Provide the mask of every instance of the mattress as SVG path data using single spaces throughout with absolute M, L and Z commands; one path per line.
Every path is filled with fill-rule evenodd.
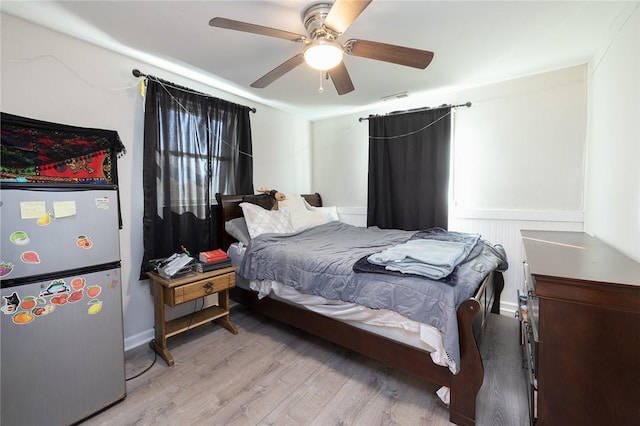
M 435 364 L 447 367 L 455 374 L 455 363 L 450 360 L 445 350 L 441 333 L 433 326 L 415 321 L 393 311 L 384 309 L 373 309 L 353 303 L 328 299 L 320 296 L 304 294 L 291 287 L 275 281 L 257 280 L 248 280 L 238 275 L 235 286 L 257 292 L 259 298 L 270 297 L 284 302 L 293 304 L 323 315 L 343 322 L 355 327 L 428 352 Z M 239 243 L 232 243 L 227 252 L 234 266 L 240 266 L 246 247 Z

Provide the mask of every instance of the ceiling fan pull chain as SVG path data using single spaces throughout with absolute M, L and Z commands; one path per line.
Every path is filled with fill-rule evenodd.
M 324 92 L 323 83 L 323 73 L 324 72 L 320 71 L 320 86 L 318 90 L 320 94 Z

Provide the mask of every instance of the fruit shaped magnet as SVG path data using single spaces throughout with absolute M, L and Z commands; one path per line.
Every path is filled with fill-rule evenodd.
M 89 249 L 92 248 L 92 242 L 90 241 L 90 237 L 83 235 L 79 235 L 77 238 L 76 245 L 81 248 L 85 249 Z
M 101 301 L 97 299 L 92 299 L 92 300 L 88 302 L 88 314 L 90 315 L 94 315 L 101 311 L 102 305 L 102 301 Z
M 69 293 L 60 293 L 60 294 L 51 298 L 50 301 L 53 304 L 58 305 L 62 305 L 66 304 L 69 300 Z
M 91 298 L 94 298 L 100 295 L 101 291 L 101 287 L 98 285 L 92 285 L 88 287 L 87 288 L 87 296 Z
M 12 244 L 19 245 L 27 245 L 30 241 L 29 237 L 27 233 L 23 231 L 16 231 L 11 234 L 9 238 Z
M 37 219 L 36 223 L 40 226 L 45 226 L 50 224 L 51 219 L 55 218 L 53 214 L 51 212 L 47 212 L 49 213 L 44 214 Z
M 84 295 L 84 290 L 80 289 L 71 293 L 68 299 L 69 304 L 70 303 L 74 303 L 82 299 Z
M 85 286 L 85 279 L 81 277 L 76 277 L 78 278 L 74 278 L 71 282 L 71 286 L 73 289 L 74 290 L 79 290 L 84 288 Z
M 32 309 L 31 313 L 35 316 L 37 317 L 44 316 L 54 311 L 55 310 L 55 306 L 50 304 L 49 305 L 41 306 L 35 307 L 37 308 Z
M 30 310 L 34 308 L 37 304 L 37 300 L 35 297 L 31 296 L 27 296 L 23 297 L 21 302 L 20 304 L 20 308 L 26 310 Z
M 3 277 L 11 273 L 13 269 L 14 265 L 12 263 L 8 262 L 0 262 L 0 277 Z
M 21 254 L 20 258 L 23 263 L 35 264 L 39 264 L 40 262 L 39 254 L 34 251 L 26 251 Z
M 21 311 L 17 313 L 12 317 L 12 321 L 16 324 L 25 324 L 29 323 L 33 321 L 34 317 L 31 313 L 23 311 Z

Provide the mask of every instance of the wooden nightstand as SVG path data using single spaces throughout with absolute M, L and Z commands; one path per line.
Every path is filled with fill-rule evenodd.
M 155 340 L 150 342 L 150 346 L 165 360 L 168 366 L 172 366 L 175 362 L 167 347 L 167 338 L 208 322 L 214 321 L 234 334 L 238 333 L 237 327 L 230 321 L 229 310 L 229 288 L 235 287 L 235 272 L 238 267 L 230 267 L 209 272 L 192 274 L 178 279 L 168 280 L 153 272 L 146 273 L 152 283 L 154 298 Z M 169 321 L 165 320 L 165 304 L 172 307 L 206 296 L 218 293 L 218 305 L 211 306 L 199 311 Z

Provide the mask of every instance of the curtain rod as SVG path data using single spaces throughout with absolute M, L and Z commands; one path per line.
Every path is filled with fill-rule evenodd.
M 395 111 L 382 115 L 370 115 L 367 117 L 361 117 L 357 120 L 360 122 L 364 120 L 368 120 L 373 118 L 382 117 L 401 114 L 417 112 L 447 108 L 471 107 L 472 103 L 471 102 L 467 102 L 463 104 L 453 105 L 444 104 L 440 106 L 436 107 L 424 107 L 412 109 L 401 111 Z
M 198 92 L 185 86 L 181 86 L 172 82 L 159 78 L 155 76 L 143 73 L 137 69 L 132 69 L 132 75 L 138 78 L 140 77 L 151 78 L 164 84 L 166 84 L 179 89 L 192 92 L 200 93 L 206 96 L 211 96 L 204 93 Z M 252 112 L 256 114 L 256 108 L 247 107 L 243 105 L 240 105 L 247 108 Z M 228 102 L 230 101 L 225 101 Z

